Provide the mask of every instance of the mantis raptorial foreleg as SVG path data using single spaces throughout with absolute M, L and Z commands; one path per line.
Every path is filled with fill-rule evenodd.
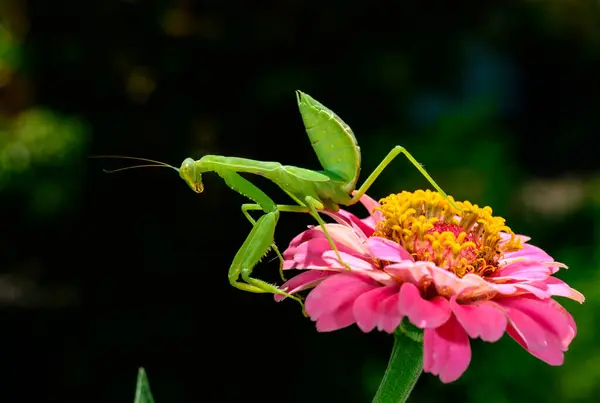
M 254 210 L 265 210 L 260 205 L 256 204 L 243 204 L 241 208 L 243 213 L 250 222 L 255 226 L 256 222 L 249 213 L 249 211 Z M 280 205 L 276 205 L 277 211 L 289 212 L 310 213 L 309 209 L 305 207 L 300 206 Z M 283 267 L 284 259 L 281 254 L 274 241 L 271 247 L 275 252 L 280 260 L 279 273 L 283 281 L 286 281 L 283 271 Z
M 253 226 L 256 226 L 256 222 L 248 212 L 250 210 L 264 210 L 261 206 L 257 204 L 243 204 L 241 207 L 242 212 L 244 215 Z M 284 259 L 274 241 L 271 246 L 273 250 L 277 255 L 280 262 L 279 272 L 281 277 L 284 282 L 287 279 L 284 277 L 283 270 Z M 278 210 L 280 206 L 276 206 Z
M 297 297 L 289 294 L 281 290 L 275 285 L 250 277 L 253 268 L 268 252 L 273 243 L 275 229 L 279 216 L 279 211 L 273 201 L 257 187 L 241 176 L 233 171 L 225 170 L 216 171 L 224 180 L 229 187 L 254 201 L 261 207 L 265 214 L 258 219 L 243 244 L 236 254 L 230 267 L 228 275 L 231 285 L 239 289 L 256 293 L 268 293 L 279 294 L 295 300 L 303 306 L 302 301 Z M 240 277 L 247 283 L 238 282 Z
M 351 200 L 348 204 L 351 205 L 357 203 L 359 200 L 367 191 L 381 173 L 394 158 L 400 154 L 404 154 L 405 156 L 419 171 L 430 183 L 435 189 L 454 205 L 454 207 L 458 208 L 427 172 L 419 162 L 402 146 L 395 146 L 368 177 L 360 187 L 360 188 L 356 190 Z
M 324 206 L 320 202 L 309 196 L 306 196 L 305 203 L 309 207 L 289 205 L 276 205 L 277 210 L 281 212 L 285 212 L 308 213 L 315 218 L 329 243 L 332 249 L 343 266 L 350 270 L 352 269 L 345 263 L 344 263 L 338 250 L 333 240 L 325 227 L 326 224 L 320 216 L 317 210 L 323 210 Z M 263 210 L 262 206 L 255 204 L 244 204 L 242 209 L 252 223 L 253 219 L 246 212 L 250 210 Z M 282 270 L 282 266 L 280 266 L 280 275 L 285 280 Z M 282 260 L 284 259 L 279 255 Z

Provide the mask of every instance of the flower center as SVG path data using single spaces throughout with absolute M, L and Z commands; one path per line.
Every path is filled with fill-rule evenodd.
M 381 200 L 381 206 L 376 208 L 382 212 L 384 219 L 377 223 L 376 230 L 373 235 L 383 237 L 397 242 L 418 261 L 433 261 L 437 266 L 453 272 L 461 278 L 468 273 L 473 273 L 483 277 L 492 274 L 498 267 L 498 261 L 502 258 L 504 253 L 518 250 L 522 248 L 521 242 L 506 225 L 504 218 L 493 216 L 490 206 L 481 208 L 468 202 L 454 202 L 458 209 L 440 194 L 429 190 L 418 190 L 413 193 L 404 191 L 398 194 L 393 194 Z M 504 239 L 499 235 L 503 232 L 509 234 L 510 239 Z

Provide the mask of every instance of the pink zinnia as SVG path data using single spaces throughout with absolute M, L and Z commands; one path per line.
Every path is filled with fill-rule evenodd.
M 371 215 L 364 220 L 344 210 L 328 214 L 338 223 L 325 225 L 349 271 L 337 257 L 319 226 L 312 227 L 292 240 L 284 255 L 284 268 L 305 270 L 282 285 L 282 289 L 292 294 L 314 287 L 306 298 L 306 312 L 321 332 L 337 330 L 355 323 L 364 333 L 375 329 L 392 333 L 405 317 L 414 325 L 424 330 L 424 370 L 440 377 L 443 382 L 452 382 L 461 376 L 468 366 L 471 356 L 469 337 L 491 342 L 499 340 L 505 331 L 531 354 L 551 365 L 562 365 L 566 350 L 576 334 L 576 325 L 571 315 L 551 297 L 564 296 L 583 303 L 583 295 L 552 275 L 565 266 L 540 249 L 527 243 L 530 238 L 512 233 L 501 217 L 492 216 L 491 207 L 481 208 L 468 202 L 455 202 L 457 209 L 438 193 L 420 190 L 413 193 L 404 192 L 382 199 L 380 204 L 367 196 L 362 196 L 361 201 Z M 277 302 L 285 298 L 277 295 Z

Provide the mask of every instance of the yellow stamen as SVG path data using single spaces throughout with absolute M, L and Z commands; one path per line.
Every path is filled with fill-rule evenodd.
M 381 200 L 381 206 L 376 208 L 382 212 L 384 219 L 378 223 L 374 234 L 397 242 L 419 261 L 432 261 L 438 266 L 451 271 L 460 277 L 470 273 L 485 276 L 493 273 L 498 268 L 498 261 L 502 258 L 504 253 L 522 249 L 522 243 L 506 225 L 504 218 L 493 216 L 490 206 L 481 208 L 468 202 L 455 202 L 458 210 L 443 196 L 437 192 L 418 190 L 413 193 L 404 191 L 398 194 L 393 194 Z M 502 242 L 501 231 L 511 236 L 507 242 Z

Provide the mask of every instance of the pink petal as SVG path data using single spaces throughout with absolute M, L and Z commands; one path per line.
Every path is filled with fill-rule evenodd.
M 510 323 L 507 327 L 507 333 L 519 344 L 535 357 L 553 366 L 559 366 L 563 364 L 564 360 L 564 353 L 560 350 L 558 340 L 552 336 L 548 337 L 539 326 L 524 315 L 515 311 Z
M 481 277 L 470 272 L 461 278 L 452 272 L 433 265 L 430 269 L 430 276 L 435 287 L 438 293 L 442 295 L 460 295 L 464 293 L 467 293 L 472 296 L 477 295 L 487 295 L 495 291 L 491 284 Z
M 391 276 L 395 278 L 400 282 L 408 282 L 416 284 L 420 284 L 422 279 L 430 279 L 430 273 L 435 264 L 431 262 L 419 261 L 415 262 L 407 261 L 403 261 L 403 262 L 386 265 L 383 270 Z
M 572 288 L 565 283 L 561 280 L 555 277 L 549 277 L 545 282 L 551 295 L 567 297 L 580 303 L 584 303 L 585 299 L 583 294 Z
M 490 301 L 480 301 L 465 305 L 460 304 L 456 302 L 456 297 L 450 298 L 450 305 L 455 316 L 460 323 L 471 338 L 481 337 L 482 341 L 495 342 L 501 338 L 506 329 L 507 321 L 506 316 L 500 306 Z
M 322 267 L 326 267 L 330 265 L 324 260 L 322 256 L 324 252 L 331 249 L 329 243 L 324 236 L 320 238 L 314 238 L 311 240 L 303 243 L 296 247 L 294 254 L 292 258 L 295 267 L 303 269 Z
M 354 317 L 359 328 L 364 332 L 369 332 L 374 329 L 378 321 L 378 316 L 377 309 L 384 300 L 390 296 L 397 293 L 397 288 L 383 286 L 364 293 L 358 297 L 354 303 L 353 308 Z
M 513 295 L 517 293 L 518 291 L 516 284 L 496 284 L 490 281 L 488 284 L 497 292 L 500 294 L 505 295 Z M 493 278 L 489 278 L 489 280 L 493 280 Z
M 363 229 L 363 233 L 364 232 L 366 237 L 371 237 L 375 231 L 375 228 L 377 224 L 382 218 L 381 219 L 377 219 L 371 216 L 361 220 L 364 224 L 364 226 L 368 229 Z
M 337 244 L 341 244 L 346 246 L 355 251 L 362 254 L 367 254 L 368 251 L 364 243 L 364 240 L 360 238 L 356 231 L 348 227 L 344 226 L 340 224 L 327 224 L 326 229 L 332 239 L 335 243 L 337 248 Z M 315 229 L 320 230 L 320 227 L 315 227 Z
M 372 213 L 372 215 L 366 218 L 361 220 L 370 230 L 369 232 L 365 231 L 365 233 L 368 237 L 372 236 L 378 222 L 382 221 L 384 219 L 383 215 L 381 211 L 377 210 Z
M 523 249 L 518 251 L 505 253 L 504 258 L 505 260 L 519 258 L 523 259 L 534 260 L 542 262 L 551 262 L 555 260 L 543 250 L 535 246 L 528 244 L 523 244 Z
M 354 271 L 372 271 L 378 269 L 371 261 L 358 257 L 352 255 L 341 251 L 339 251 L 339 255 L 344 263 L 350 267 Z M 329 250 L 323 253 L 323 259 L 327 262 L 329 267 L 341 270 L 348 270 L 340 261 L 337 254 L 333 250 Z
M 335 220 L 337 224 L 344 225 L 342 226 L 352 227 L 352 219 L 350 218 L 353 214 L 343 209 L 339 209 L 339 210 L 335 212 L 327 210 L 318 211 L 323 214 Z
M 378 330 L 387 332 L 388 333 L 393 333 L 395 329 L 399 326 L 402 320 L 403 316 L 398 309 L 399 292 L 395 292 L 380 303 L 377 309 L 377 324 Z
M 565 320 L 569 329 L 563 337 L 562 341 L 564 346 L 569 346 L 571 342 L 577 334 L 577 327 L 574 319 L 570 313 L 561 305 L 553 299 L 548 299 L 543 302 L 551 308 L 553 308 L 557 313 L 564 317 L 564 321 Z
M 451 310 L 448 301 L 439 295 L 429 300 L 422 299 L 419 289 L 413 283 L 404 283 L 401 287 L 400 291 L 398 309 L 401 315 L 407 316 L 414 325 L 421 328 L 432 328 L 439 327 L 449 319 L 451 315 Z
M 379 237 L 372 237 L 367 240 L 367 246 L 372 256 L 380 260 L 392 262 L 399 262 L 407 260 L 414 262 L 413 257 L 404 248 L 394 241 Z
M 310 241 L 321 238 L 325 238 L 324 232 L 315 229 L 311 229 L 301 233 L 297 236 L 291 241 L 289 246 L 283 253 L 284 262 L 283 269 L 286 270 L 294 268 L 298 265 L 296 263 L 294 260 L 295 255 L 298 253 L 298 248 Z M 306 249 L 306 245 L 302 248 Z
M 512 282 L 512 281 L 505 284 L 499 284 L 494 286 L 501 294 L 515 296 L 531 294 L 539 299 L 551 298 L 551 294 L 548 287 L 545 282 L 541 281 L 523 282 Z M 509 292 L 502 292 L 503 289 Z
M 374 231 L 362 223 L 362 220 L 359 219 L 351 213 L 347 211 L 341 209 L 336 212 L 327 211 L 327 210 L 320 211 L 320 213 L 328 216 L 334 219 L 338 224 L 348 228 L 352 230 L 357 236 L 363 240 L 367 239 L 368 235 L 365 234 L 364 230 L 370 233 Z
M 317 331 L 322 332 L 328 332 L 338 330 L 345 327 L 349 326 L 355 322 L 352 307 L 352 301 L 347 301 L 333 312 L 331 313 L 322 315 L 316 322 L 316 327 Z
M 509 321 L 507 328 L 507 333 L 523 347 L 533 355 L 551 365 L 562 365 L 564 359 L 563 348 L 562 344 L 559 338 L 555 333 L 534 320 L 526 314 L 517 309 L 505 307 Z M 517 298 L 510 298 L 502 302 L 503 307 L 505 302 Z
M 297 275 L 286 282 L 279 288 L 289 294 L 293 294 L 315 286 L 325 278 L 336 273 L 331 271 L 313 270 L 308 270 Z M 275 294 L 274 298 L 277 303 L 288 297 L 283 295 Z
M 340 209 L 336 214 L 342 217 L 356 230 L 361 232 L 365 239 L 371 235 L 374 231 L 374 227 L 368 225 L 362 220 L 357 217 L 353 214 L 347 211 Z M 327 214 L 331 216 L 333 214 Z M 328 212 L 323 212 L 326 213 Z
M 292 240 L 283 255 L 284 258 L 291 258 L 295 250 L 299 245 L 312 239 L 316 237 L 324 237 L 324 232 L 313 229 L 308 230 L 304 231 L 292 239 Z
M 294 263 L 290 265 L 287 259 L 284 263 L 284 268 L 315 269 L 324 268 L 331 268 L 332 263 L 324 257 L 325 252 L 330 252 L 335 255 L 327 239 L 323 236 L 318 238 L 316 237 L 297 246 L 292 257 Z M 333 241 L 336 247 L 340 253 L 344 253 L 352 255 L 362 255 L 346 245 Z M 338 263 L 336 267 L 341 267 Z
M 382 206 L 376 200 L 372 198 L 365 194 L 359 199 L 359 200 L 368 211 L 370 215 L 373 215 L 379 212 L 380 213 L 377 209 L 377 212 L 374 208 Z M 353 196 L 355 192 L 354 190 L 353 194 Z
M 526 291 L 524 295 L 531 294 L 538 299 L 546 299 L 552 296 L 549 290 L 547 285 L 543 282 L 539 282 L 521 283 L 515 283 L 516 288 L 521 291 Z
M 513 235 L 517 238 L 519 238 L 523 244 L 524 244 L 531 239 L 530 237 L 522 235 L 517 234 Z M 500 232 L 499 234 L 501 238 L 505 241 L 509 241 L 511 238 L 511 234 L 509 234 L 505 232 Z
M 371 237 L 374 231 L 376 224 L 383 219 L 383 215 L 381 211 L 374 209 L 380 206 L 378 202 L 367 195 L 365 193 L 359 200 L 368 211 L 370 215 L 367 218 L 359 220 L 364 224 L 362 226 L 353 220 L 361 229 L 367 237 Z M 355 189 L 352 193 L 353 197 L 357 192 Z
M 297 263 L 295 261 L 291 260 L 284 260 L 283 267 L 282 265 L 282 270 L 290 270 L 296 268 Z
M 504 300 L 501 302 L 504 307 L 508 307 L 514 310 L 518 310 L 526 315 L 548 331 L 556 335 L 560 340 L 565 351 L 567 350 L 569 344 L 575 336 L 576 332 L 575 323 L 572 317 L 562 306 L 552 299 L 541 300 L 529 297 L 517 297 Z
M 471 356 L 471 352 L 468 335 L 456 319 L 452 316 L 446 323 L 437 328 L 429 328 L 424 330 L 424 371 L 431 373 L 434 375 L 439 375 L 441 381 L 445 383 L 453 382 L 461 376 L 467 368 L 470 362 Z
M 306 311 L 313 321 L 317 321 L 321 316 L 333 313 L 347 302 L 352 301 L 365 292 L 377 287 L 377 283 L 366 277 L 355 274 L 345 273 L 339 273 L 329 277 L 324 280 L 311 291 L 307 296 L 305 305 Z
M 423 281 L 432 282 L 439 294 L 448 296 L 466 294 L 472 296 L 485 296 L 500 292 L 497 285 L 488 282 L 481 277 L 474 274 L 468 274 L 460 278 L 450 271 L 437 267 L 433 262 L 421 261 L 414 262 L 406 261 L 405 261 L 384 266 L 384 271 L 397 280 L 403 282 L 409 282 L 415 284 L 421 284 Z M 510 290 L 514 292 L 515 290 L 514 286 L 510 286 Z
M 363 274 L 384 285 L 391 285 L 396 284 L 396 281 L 386 273 L 378 268 L 370 258 L 366 257 L 365 259 L 342 252 L 338 252 L 342 260 L 348 267 L 344 266 L 334 251 L 330 250 L 323 254 L 323 259 L 328 263 L 328 269 L 342 272 Z M 349 266 L 351 270 L 347 270 Z
M 538 280 L 544 280 L 553 273 L 553 270 L 539 261 L 523 260 L 518 260 L 503 267 L 491 276 L 496 280 L 500 281 L 505 280 L 529 280 L 533 281 Z

